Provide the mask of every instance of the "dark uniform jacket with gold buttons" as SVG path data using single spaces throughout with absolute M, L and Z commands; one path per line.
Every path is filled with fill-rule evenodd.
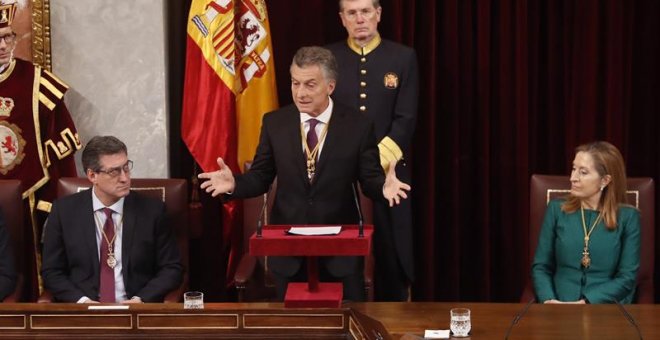
M 375 126 L 375 135 L 379 143 L 381 163 L 385 169 L 390 159 L 402 160 L 397 165 L 397 177 L 410 185 L 410 169 L 405 164 L 405 159 L 409 156 L 411 143 L 416 123 L 418 95 L 418 70 L 416 54 L 412 48 L 384 39 L 378 36 L 363 49 L 347 41 L 343 41 L 327 46 L 336 57 L 340 70 L 335 90 L 332 96 L 335 100 L 365 114 L 373 119 Z M 409 279 L 413 280 L 412 229 L 412 217 L 410 200 L 403 200 L 401 205 L 388 209 L 385 204 L 379 209 L 374 209 L 377 229 L 379 223 L 387 223 L 392 232 L 398 260 Z

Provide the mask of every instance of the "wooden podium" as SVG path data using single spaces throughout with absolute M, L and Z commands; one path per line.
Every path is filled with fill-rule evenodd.
M 0 303 L 0 338 L 13 339 L 213 339 L 291 339 L 303 340 L 391 339 L 385 327 L 378 321 L 353 308 L 327 309 L 302 309 L 282 308 L 281 303 L 252 303 L 248 304 L 230 303 L 205 303 L 204 309 L 184 309 L 182 303 L 152 303 L 127 305 L 126 309 L 90 310 L 90 305 L 70 303 Z M 109 304 L 115 308 L 119 304 Z M 96 308 L 105 305 L 95 304 Z
M 322 225 L 266 225 L 263 229 L 261 238 L 256 233 L 251 236 L 249 244 L 249 253 L 253 256 L 307 256 L 307 283 L 299 283 L 293 282 L 288 285 L 284 303 L 285 307 L 298 308 L 340 308 L 343 295 L 342 283 L 319 283 L 317 256 L 367 256 L 371 251 L 371 243 L 373 232 L 373 225 L 364 225 L 364 235 L 360 238 L 357 225 L 343 225 L 341 232 L 337 235 L 310 236 L 291 235 L 286 232 L 292 227 L 316 227 Z

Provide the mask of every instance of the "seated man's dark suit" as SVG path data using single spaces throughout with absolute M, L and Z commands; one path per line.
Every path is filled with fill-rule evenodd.
M 57 301 L 74 302 L 85 296 L 98 301 L 99 297 L 100 276 L 99 271 L 99 250 L 96 239 L 96 225 L 94 220 L 91 188 L 82 192 L 59 199 L 54 203 L 45 228 L 42 274 L 45 288 L 50 291 Z M 122 271 L 127 297 L 139 296 L 143 302 L 161 302 L 167 293 L 180 285 L 183 269 L 178 248 L 171 229 L 165 218 L 165 207 L 163 203 L 131 191 L 124 201 L 124 214 L 122 228 Z
M 241 198 L 257 196 L 266 192 L 276 176 L 278 181 L 270 222 L 274 224 L 358 224 L 358 214 L 354 200 L 352 183 L 359 181 L 363 192 L 372 199 L 384 200 L 382 191 L 385 179 L 383 171 L 379 164 L 379 157 L 376 140 L 373 133 L 373 123 L 367 116 L 353 111 L 335 101 L 328 127 L 327 136 L 323 145 L 313 182 L 309 182 L 306 169 L 306 160 L 302 148 L 300 114 L 296 106 L 291 105 L 264 115 L 259 144 L 251 169 L 245 175 L 236 175 L 236 185 L 232 196 Z M 328 273 L 336 278 L 357 277 L 362 281 L 362 259 L 355 257 L 330 257 L 320 259 Z M 275 275 L 291 278 L 300 270 L 303 258 L 283 257 L 271 257 L 268 264 Z M 363 288 L 356 284 L 348 285 L 345 279 L 344 297 L 351 300 L 364 300 Z M 279 288 L 278 294 L 282 299 L 283 291 Z
M 14 260 L 14 255 L 11 246 L 11 239 L 8 231 L 8 227 L 5 223 L 4 218 L 2 214 L 2 210 L 0 208 L 0 300 L 2 300 L 15 290 L 16 282 L 17 278 Z

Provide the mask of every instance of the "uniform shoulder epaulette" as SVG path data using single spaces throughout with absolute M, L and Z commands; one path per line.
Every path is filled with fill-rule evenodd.
M 39 98 L 40 102 L 51 110 L 53 110 L 57 104 L 57 103 L 61 101 L 65 93 L 69 89 L 68 85 L 53 74 L 50 71 L 37 67 L 36 73 L 40 70 L 39 89 Z

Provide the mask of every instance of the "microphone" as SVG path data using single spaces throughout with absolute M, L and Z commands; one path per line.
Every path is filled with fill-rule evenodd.
M 521 311 L 519 311 L 512 321 L 506 332 L 505 336 L 505 340 L 507 340 L 513 327 L 520 321 L 527 311 L 531 305 L 531 304 L 537 299 L 533 298 L 529 300 Z
M 643 339 L 640 328 L 639 327 L 633 317 L 619 301 L 618 299 L 613 299 L 630 324 L 632 324 L 635 328 L 640 340 Z
M 358 232 L 359 232 L 358 236 L 359 238 L 363 238 L 364 236 L 364 232 L 363 217 L 360 204 L 359 201 L 356 188 L 355 189 L 356 183 L 351 183 L 353 194 L 354 201 L 357 209 L 359 220 L 359 227 Z
M 257 238 L 261 238 L 262 236 L 263 220 L 265 216 L 266 209 L 268 202 L 268 198 L 272 187 L 272 185 L 266 193 L 262 195 L 264 201 L 262 205 L 260 213 L 258 216 L 257 226 L 256 229 L 256 236 Z

